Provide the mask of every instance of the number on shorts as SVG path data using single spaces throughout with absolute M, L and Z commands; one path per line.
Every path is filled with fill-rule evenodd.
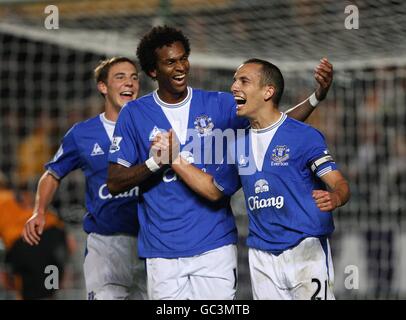
M 315 292 L 311 298 L 311 300 L 320 300 L 323 298 L 319 297 L 318 296 L 318 295 L 321 290 L 321 283 L 319 279 L 315 278 L 313 278 L 312 280 L 312 284 L 314 281 L 317 285 L 317 288 Z M 325 280 L 324 283 L 324 300 L 327 300 L 327 280 Z

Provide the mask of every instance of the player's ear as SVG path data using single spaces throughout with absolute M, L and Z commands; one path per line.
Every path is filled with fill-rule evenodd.
M 156 80 L 157 73 L 156 69 L 151 70 L 149 72 L 149 76 L 155 80 Z
M 103 81 L 99 81 L 97 84 L 98 91 L 104 95 L 107 95 L 107 86 Z
M 265 101 L 269 101 L 274 96 L 275 92 L 276 91 L 274 87 L 270 85 L 267 85 L 265 89 L 264 95 L 264 99 Z

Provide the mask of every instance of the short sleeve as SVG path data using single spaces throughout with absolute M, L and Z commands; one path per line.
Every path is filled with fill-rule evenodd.
M 337 169 L 337 166 L 334 160 L 327 147 L 324 136 L 317 130 L 313 128 L 306 133 L 306 143 L 302 144 L 306 147 L 305 154 L 305 158 L 306 164 L 314 174 L 320 178 L 327 173 Z
M 226 195 L 231 196 L 241 188 L 241 183 L 237 166 L 234 164 L 221 163 L 217 168 L 213 176 L 213 181 L 216 187 Z
M 135 121 L 132 119 L 132 115 L 128 106 L 122 108 L 119 114 L 115 127 L 112 143 L 110 147 L 108 160 L 110 162 L 117 163 L 126 167 L 130 167 L 136 164 L 138 164 L 139 158 L 137 151 L 137 147 L 136 138 L 137 134 L 135 125 Z
M 45 168 L 56 178 L 60 180 L 72 171 L 73 171 L 81 167 L 81 163 L 80 152 L 78 149 L 75 139 L 75 135 L 76 125 L 67 132 L 63 138 L 58 150 L 54 156 L 52 160 L 45 164 Z

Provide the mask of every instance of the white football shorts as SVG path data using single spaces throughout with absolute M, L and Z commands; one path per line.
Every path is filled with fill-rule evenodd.
M 334 280 L 334 272 L 328 239 L 321 240 L 317 238 L 311 237 L 305 239 L 293 248 L 285 251 L 277 256 L 265 251 L 249 248 L 249 257 L 250 273 L 253 295 L 254 300 L 334 300 L 333 288 Z
M 193 257 L 177 258 L 149 258 L 146 262 L 148 295 L 149 299 L 156 300 L 234 300 L 237 287 L 237 249 L 236 245 L 227 245 Z
M 143 300 L 147 298 L 146 291 L 146 283 L 145 260 L 139 260 L 137 253 L 137 237 L 122 234 L 106 236 L 94 233 L 90 233 L 87 238 L 87 252 L 84 262 L 84 275 L 86 286 L 88 300 L 120 300 L 124 299 L 137 300 Z

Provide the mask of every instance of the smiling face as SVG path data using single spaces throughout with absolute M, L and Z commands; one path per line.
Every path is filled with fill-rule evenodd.
M 100 92 L 104 95 L 106 100 L 106 104 L 118 110 L 126 103 L 137 98 L 139 89 L 139 84 L 138 73 L 134 65 L 128 62 L 121 62 L 117 63 L 110 67 L 107 78 L 106 83 L 101 80 L 98 84 L 98 88 Z
M 187 54 L 183 45 L 180 41 L 177 41 L 167 46 L 166 45 L 161 48 L 156 49 L 157 60 L 156 65 L 156 69 L 150 72 L 150 75 L 158 81 L 159 88 L 158 92 L 162 100 L 168 103 L 176 103 L 181 101 L 187 96 L 187 83 L 189 70 L 190 66 Z
M 254 63 L 248 63 L 240 66 L 235 73 L 231 89 L 237 104 L 237 115 L 246 117 L 251 119 L 255 118 L 258 112 L 271 98 L 274 92 L 274 87 L 262 84 L 262 66 Z

